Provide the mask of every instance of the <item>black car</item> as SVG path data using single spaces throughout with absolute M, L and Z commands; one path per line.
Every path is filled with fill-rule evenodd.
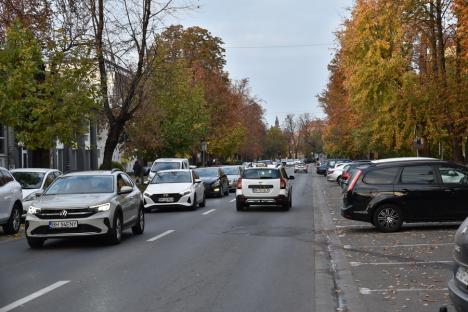
M 206 167 L 204 168 L 198 168 L 194 170 L 198 175 L 203 182 L 205 187 L 205 192 L 206 196 L 212 196 L 223 197 L 224 195 L 229 196 L 229 180 L 224 172 L 221 167 Z
M 456 310 L 460 312 L 464 311 L 468 311 L 468 219 L 466 219 L 458 229 L 455 236 L 454 259 L 455 264 L 453 270 L 453 276 L 448 285 L 449 292 L 451 300 Z
M 399 230 L 403 222 L 423 222 L 460 221 L 468 217 L 468 168 L 451 162 L 436 160 L 421 160 L 413 159 L 401 161 L 380 161 L 374 162 L 366 168 L 359 168 L 350 181 L 343 198 L 344 206 L 341 212 L 342 216 L 349 219 L 373 223 L 382 232 L 393 232 Z

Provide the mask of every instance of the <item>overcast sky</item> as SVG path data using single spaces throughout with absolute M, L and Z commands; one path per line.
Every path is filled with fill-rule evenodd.
M 232 79 L 249 78 L 253 94 L 264 100 L 265 116 L 266 122 L 273 124 L 276 115 L 282 121 L 287 113 L 299 114 L 308 112 L 317 117 L 325 117 L 317 102 L 316 95 L 320 93 L 326 85 L 328 76 L 327 66 L 333 54 L 334 42 L 334 32 L 338 29 L 352 4 L 353 0 L 227 0 L 199 0 L 200 8 L 193 12 L 180 14 L 175 22 L 187 27 L 197 25 L 207 29 L 214 35 L 222 38 L 225 43 L 227 64 L 227 69 Z M 294 45 L 297 47 L 277 47 Z

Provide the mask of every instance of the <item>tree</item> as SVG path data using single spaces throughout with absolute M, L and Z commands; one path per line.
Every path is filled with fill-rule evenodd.
M 91 116 L 91 112 L 96 106 L 94 88 L 90 78 L 91 64 L 84 58 L 74 58 L 72 54 L 66 56 L 52 46 L 48 55 L 48 63 L 46 67 L 39 44 L 30 30 L 25 28 L 18 22 L 7 30 L 5 43 L 0 49 L 0 119 L 6 124 L 14 128 L 18 139 L 29 149 L 48 149 L 55 145 L 56 139 L 68 145 L 75 145 L 77 136 L 86 132 L 87 122 Z
M 263 145 L 263 154 L 265 158 L 270 159 L 280 159 L 288 156 L 288 139 L 280 128 L 274 127 L 270 127 L 266 132 Z
M 292 157 L 293 154 L 295 159 L 298 157 L 299 140 L 298 131 L 297 133 L 298 127 L 298 125 L 294 117 L 294 114 L 289 114 L 285 117 L 284 124 L 284 135 L 287 137 L 288 141 L 288 157 Z

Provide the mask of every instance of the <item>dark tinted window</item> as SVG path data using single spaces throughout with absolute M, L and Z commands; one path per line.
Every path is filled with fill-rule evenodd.
M 280 178 L 280 174 L 279 170 L 275 169 L 267 168 L 261 168 L 257 169 L 253 169 L 245 170 L 243 174 L 243 178 L 248 179 L 276 179 Z
M 367 184 L 392 184 L 399 169 L 399 167 L 393 167 L 391 168 L 376 169 L 367 173 L 363 179 L 363 182 Z
M 431 184 L 435 183 L 435 179 L 433 170 L 432 166 L 411 166 L 409 167 L 405 167 L 402 172 L 401 179 L 401 183 L 408 184 Z
M 15 178 L 21 185 L 23 189 L 38 189 L 41 187 L 45 174 L 41 172 L 25 172 L 21 171 L 19 172 L 14 172 L 13 174 Z

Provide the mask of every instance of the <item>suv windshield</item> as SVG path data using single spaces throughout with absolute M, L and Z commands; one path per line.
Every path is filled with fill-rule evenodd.
M 275 169 L 263 168 L 265 169 L 250 169 L 245 171 L 243 175 L 244 180 L 245 179 L 276 179 L 280 178 L 280 174 L 279 170 Z
M 180 171 L 172 171 L 168 172 L 158 172 L 154 177 L 151 182 L 151 184 L 175 183 L 191 183 L 191 176 L 190 172 Z
M 45 194 L 48 195 L 75 194 L 86 194 L 109 193 L 113 193 L 114 189 L 113 182 L 114 180 L 112 175 L 87 176 L 83 175 L 84 176 L 70 176 L 58 178 L 49 188 Z
M 240 173 L 239 167 L 224 167 L 222 168 L 223 170 L 226 175 L 239 175 Z
M 12 174 L 16 180 L 20 183 L 23 189 L 37 189 L 41 188 L 45 173 L 37 172 L 13 172 Z
M 217 177 L 218 175 L 218 168 L 212 167 L 214 168 L 199 168 L 194 171 L 201 177 Z
M 152 172 L 156 172 L 158 171 L 176 169 L 180 169 L 180 163 L 178 162 L 158 162 L 154 163 L 151 169 Z

